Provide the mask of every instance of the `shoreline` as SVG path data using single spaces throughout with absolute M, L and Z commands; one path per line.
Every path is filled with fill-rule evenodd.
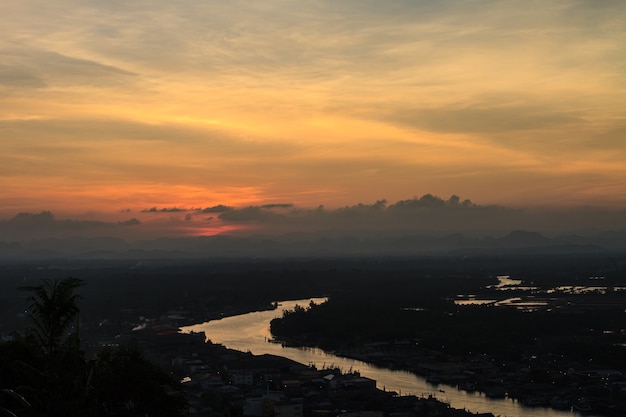
M 492 399 L 509 399 L 516 402 L 527 408 L 550 408 L 556 411 L 569 411 L 577 415 L 592 413 L 596 415 L 611 417 L 626 415 L 626 402 L 622 400 L 601 398 L 592 396 L 576 395 L 589 385 L 581 382 L 575 386 L 561 387 L 556 388 L 547 384 L 539 383 L 515 383 L 507 380 L 504 376 L 488 378 L 466 372 L 456 374 L 445 372 L 446 368 L 464 366 L 458 362 L 425 361 L 420 367 L 414 367 L 403 365 L 401 356 L 392 354 L 388 351 L 384 352 L 385 356 L 380 355 L 380 359 L 374 359 L 370 356 L 342 350 L 327 350 L 318 346 L 302 343 L 293 338 L 282 338 L 273 336 L 272 343 L 280 343 L 287 347 L 313 348 L 331 353 L 336 356 L 359 361 L 383 369 L 406 372 L 423 379 L 435 389 L 438 386 L 465 391 L 469 393 L 478 393 Z M 594 378 L 589 376 L 589 371 L 574 372 L 573 376 L 583 379 Z M 384 353 L 371 351 L 370 353 Z M 433 372 L 437 370 L 442 372 Z

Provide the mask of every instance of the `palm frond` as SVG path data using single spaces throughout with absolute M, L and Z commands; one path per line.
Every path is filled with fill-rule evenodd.
M 70 277 L 57 280 L 43 279 L 41 285 L 22 287 L 22 289 L 32 293 L 26 300 L 29 315 L 34 326 L 32 330 L 39 341 L 46 350 L 53 350 L 61 344 L 68 329 L 72 326 L 79 311 L 78 303 L 80 296 L 75 293 L 76 288 L 82 285 L 83 281 L 77 278 Z

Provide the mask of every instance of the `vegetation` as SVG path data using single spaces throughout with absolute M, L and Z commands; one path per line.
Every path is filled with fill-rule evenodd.
M 451 355 L 486 354 L 503 361 L 516 360 L 525 355 L 558 355 L 585 362 L 591 358 L 599 364 L 621 369 L 626 361 L 626 349 L 621 346 L 624 342 L 624 307 L 582 310 L 561 309 L 527 312 L 514 309 L 487 305 L 457 306 L 449 299 L 460 287 L 459 278 L 438 278 L 436 285 L 419 279 L 403 286 L 389 285 L 393 279 L 372 283 L 366 287 L 354 287 L 350 291 L 331 297 L 327 303 L 296 308 L 271 322 L 271 333 L 278 338 L 295 344 L 314 345 L 330 350 L 342 350 L 356 348 L 368 343 L 402 341 L 411 341 L 414 349 Z
M 73 350 L 78 348 L 78 333 L 74 332 L 74 337 L 70 338 L 67 332 L 75 323 L 78 330 L 79 307 L 78 305 L 79 295 L 74 292 L 82 283 L 80 279 L 70 277 L 62 280 L 53 280 L 47 279 L 43 280 L 41 285 L 21 288 L 32 293 L 27 299 L 27 307 L 33 326 L 30 331 L 36 338 L 39 344 L 46 354 L 50 355 L 57 351 L 64 341 L 71 341 Z
M 78 336 L 79 298 L 75 291 L 83 282 L 75 278 L 65 278 L 58 280 L 43 280 L 40 286 L 25 287 L 31 294 L 26 301 L 29 316 L 33 325 L 24 335 L 16 335 L 13 341 L 0 344 L 0 387 L 2 391 L 0 398 L 0 415 L 11 416 L 83 417 L 96 416 L 183 416 L 187 405 L 181 397 L 168 394 L 163 387 L 168 385 L 173 391 L 177 384 L 165 373 L 146 359 L 136 347 L 121 346 L 102 350 L 94 359 L 88 361 L 80 347 L 80 340 Z

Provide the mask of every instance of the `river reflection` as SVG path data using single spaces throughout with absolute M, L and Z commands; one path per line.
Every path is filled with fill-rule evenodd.
M 205 332 L 207 339 L 232 349 L 252 353 L 256 355 L 265 354 L 279 355 L 307 365 L 315 365 L 318 369 L 336 367 L 345 372 L 358 370 L 362 375 L 376 380 L 378 388 L 396 392 L 401 395 L 434 396 L 443 401 L 449 402 L 452 407 L 467 410 L 476 413 L 490 412 L 497 416 L 505 417 L 576 417 L 582 415 L 573 411 L 559 411 L 544 407 L 528 407 L 510 399 L 490 399 L 479 393 L 469 393 L 447 385 L 433 385 L 426 382 L 424 378 L 408 372 L 381 368 L 360 361 L 339 357 L 317 348 L 304 348 L 284 347 L 280 344 L 268 342 L 272 338 L 268 324 L 273 318 L 282 316 L 282 310 L 291 309 L 296 305 L 307 306 L 312 299 L 315 303 L 325 302 L 323 298 L 283 301 L 278 310 L 254 312 L 181 328 L 183 332 Z

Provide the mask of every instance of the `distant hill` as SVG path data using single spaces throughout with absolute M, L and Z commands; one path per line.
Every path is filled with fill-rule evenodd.
M 573 235 L 547 237 L 539 232 L 516 230 L 500 237 L 468 237 L 459 233 L 437 236 L 425 233 L 415 233 L 396 235 L 373 233 L 350 234 L 329 236 L 325 235 L 303 234 L 279 236 L 239 236 L 223 235 L 182 238 L 162 238 L 131 243 L 119 238 L 100 237 L 96 238 L 62 238 L 35 240 L 27 242 L 0 242 L 0 260 L 7 261 L 39 259 L 192 259 L 254 257 L 263 258 L 380 256 L 443 255 L 449 254 L 462 255 L 497 252 L 542 253 L 584 253 L 611 252 L 626 249 L 626 233 L 621 232 L 603 233 L 589 236 Z

